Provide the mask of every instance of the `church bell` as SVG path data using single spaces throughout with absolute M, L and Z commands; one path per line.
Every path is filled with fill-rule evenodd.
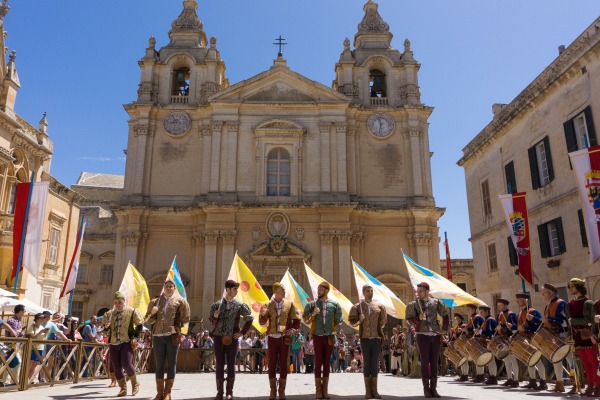
M 177 82 L 177 86 L 182 88 L 187 86 L 187 82 L 186 84 L 184 73 L 181 71 L 178 72 Z
M 385 97 L 385 86 L 383 78 L 385 77 L 385 74 L 372 74 L 373 79 L 373 83 L 371 87 L 371 97 L 379 97 L 378 95 L 382 96 L 380 97 Z

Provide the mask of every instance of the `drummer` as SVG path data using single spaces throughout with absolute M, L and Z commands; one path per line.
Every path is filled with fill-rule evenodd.
M 531 340 L 541 324 L 542 318 L 541 314 L 533 308 L 528 307 L 528 302 L 530 298 L 530 295 L 525 293 L 516 294 L 517 303 L 520 309 L 518 317 L 518 332 L 524 335 Z M 546 370 L 541 358 L 541 356 L 536 365 L 528 368 L 530 380 L 528 384 L 522 387 L 525 388 L 539 390 L 547 390 L 548 388 L 546 381 Z M 540 382 L 537 386 L 536 379 L 536 368 L 540 378 Z
M 545 283 L 542 288 L 541 293 L 543 297 L 548 303 L 545 308 L 542 320 L 545 326 L 559 336 L 563 340 L 567 343 L 568 325 L 566 315 L 567 302 L 558 297 L 556 288 L 549 283 Z M 553 363 L 556 380 L 555 386 L 548 390 L 552 392 L 565 392 L 563 373 L 563 360 L 557 363 Z M 570 366 L 573 356 L 570 351 L 566 358 L 567 362 L 567 366 Z
M 466 333 L 467 328 L 463 321 L 464 321 L 464 317 L 458 313 L 454 313 L 454 319 L 455 325 L 452 329 L 449 342 L 453 342 L 458 339 L 461 335 Z M 463 382 L 468 381 L 469 367 L 468 363 L 466 361 L 460 368 L 460 377 L 456 380 Z M 458 371 L 455 372 L 458 373 Z
M 484 305 L 479 307 L 480 312 L 485 321 L 485 323 L 481 332 L 481 336 L 487 347 L 487 343 L 492 339 L 494 333 L 497 326 L 497 322 L 490 314 L 490 307 Z M 488 365 L 489 374 L 489 378 L 484 382 L 488 385 L 493 385 L 498 384 L 497 377 L 497 369 L 496 358 L 497 357 L 493 356 L 492 361 Z
M 509 310 L 509 306 L 510 302 L 504 298 L 499 298 L 497 301 L 497 306 L 499 313 L 496 319 L 498 323 L 496 330 L 497 334 L 501 336 L 507 341 L 517 330 L 517 315 L 513 312 Z M 505 359 L 505 364 L 507 372 L 507 380 L 502 386 L 519 387 L 518 378 L 519 369 L 517 360 L 515 355 L 509 354 Z
M 476 337 L 480 337 L 481 333 L 482 327 L 485 323 L 485 321 L 483 317 L 477 313 L 477 305 L 473 304 L 467 304 L 466 306 L 470 317 L 467 326 L 467 336 L 470 338 Z M 484 373 L 485 375 L 485 368 L 478 366 L 474 363 L 476 371 L 476 375 L 474 379 L 473 378 L 473 383 L 483 383 L 485 380 Z

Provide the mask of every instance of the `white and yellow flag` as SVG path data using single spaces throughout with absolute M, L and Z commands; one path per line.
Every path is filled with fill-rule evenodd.
M 148 289 L 145 279 L 143 277 L 131 263 L 129 263 L 119 289 L 124 295 L 126 300 L 126 304 L 139 310 L 143 316 L 145 315 L 150 301 Z
M 240 257 L 238 256 L 236 252 L 228 278 L 241 284 L 236 297 L 238 301 L 249 305 L 251 309 L 254 318 L 253 325 L 255 329 L 262 333 L 266 332 L 267 327 L 259 325 L 259 313 L 263 304 L 268 304 L 269 300 L 266 294 L 259 283 Z M 243 324 L 239 324 L 241 329 Z
M 328 297 L 338 302 L 342 309 L 343 319 L 347 325 L 351 326 L 348 321 L 349 311 L 353 305 L 349 299 L 345 297 L 342 293 L 329 282 L 324 279 L 318 275 L 305 263 L 304 264 L 313 296 L 313 300 L 318 298 L 318 286 L 321 282 L 325 281 L 329 284 L 331 288 Z
M 386 307 L 387 314 L 400 319 L 405 319 L 405 314 L 406 306 L 392 291 L 371 275 L 364 269 L 354 261 L 352 261 L 353 265 L 355 280 L 359 298 L 361 301 L 364 300 L 362 289 L 365 284 L 372 286 L 374 292 L 373 299 L 377 301 Z

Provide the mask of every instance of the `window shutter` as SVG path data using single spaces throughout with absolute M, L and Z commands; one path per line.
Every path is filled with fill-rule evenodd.
M 518 258 L 511 235 L 507 239 L 508 243 L 509 257 L 511 266 L 515 266 L 518 265 Z
M 547 231 L 546 224 L 540 224 L 542 225 L 538 225 L 538 233 L 540 245 L 541 255 L 542 258 L 546 258 L 548 257 L 550 253 L 549 249 L 548 236 Z
M 506 164 L 505 168 L 505 172 L 507 185 L 507 193 L 514 193 L 518 192 L 517 188 L 516 181 L 514 166 L 514 162 L 512 160 L 510 163 Z
M 549 178 L 550 182 L 554 180 L 554 175 L 552 159 L 550 146 L 549 143 L 549 137 L 547 136 L 541 141 L 543 141 L 545 149 L 546 160 L 548 169 Z
M 536 151 L 535 146 L 528 149 L 530 167 L 531 173 L 532 185 L 532 189 L 536 189 L 539 188 L 539 173 L 538 169 Z
M 578 216 L 580 228 L 580 233 L 583 247 L 589 247 L 588 242 L 585 224 L 585 222 L 582 209 L 578 209 Z
M 563 125 L 566 139 L 567 149 L 568 153 L 578 150 L 578 146 L 575 134 L 573 119 L 566 121 Z
M 555 220 L 557 232 L 557 236 L 559 244 L 559 248 L 560 254 L 565 253 L 566 251 L 566 247 L 563 229 L 562 224 L 562 220 L 560 217 Z
M 591 112 L 591 109 L 589 105 L 583 112 L 584 112 L 586 124 L 588 135 L 588 139 L 589 145 L 590 147 L 598 145 L 597 144 L 596 136 Z

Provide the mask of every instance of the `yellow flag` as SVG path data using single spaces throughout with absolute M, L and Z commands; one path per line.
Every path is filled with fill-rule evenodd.
M 150 301 L 148 288 L 146 282 L 143 277 L 134 266 L 129 263 L 119 289 L 124 295 L 126 300 L 126 304 L 138 309 L 144 317 L 145 316 Z
M 231 268 L 228 278 L 240 283 L 240 286 L 236 297 L 238 301 L 249 305 L 251 309 L 254 318 L 253 325 L 259 332 L 264 333 L 267 328 L 260 325 L 258 320 L 260 310 L 263 304 L 268 304 L 269 300 L 266 294 L 259 283 L 249 269 L 242 260 L 236 253 Z
M 348 320 L 349 312 L 353 305 L 349 299 L 345 297 L 342 293 L 329 282 L 331 290 L 329 291 L 328 298 L 331 298 L 338 302 L 342 309 L 343 320 L 347 325 L 352 326 Z M 315 300 L 318 296 L 318 285 L 324 281 L 328 282 L 320 276 L 315 273 L 305 262 L 304 264 L 313 296 Z M 358 329 L 357 327 L 353 327 L 354 329 Z

